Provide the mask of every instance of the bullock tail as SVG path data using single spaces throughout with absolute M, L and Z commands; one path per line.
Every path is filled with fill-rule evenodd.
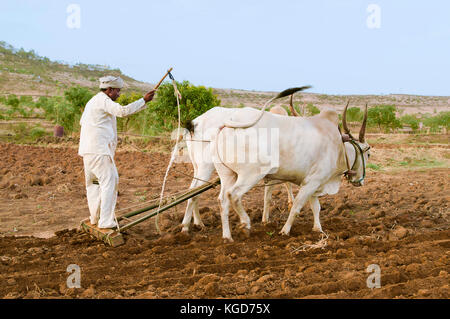
M 224 123 L 225 127 L 236 128 L 247 128 L 252 126 L 256 124 L 262 117 L 266 109 L 268 104 L 272 102 L 273 100 L 291 95 L 299 91 L 303 91 L 312 87 L 308 85 L 309 86 L 306 86 L 291 88 L 285 90 L 281 92 L 276 96 L 272 98 L 268 101 L 265 103 L 258 116 L 255 120 L 249 123 L 236 122 L 234 121 L 229 120 Z

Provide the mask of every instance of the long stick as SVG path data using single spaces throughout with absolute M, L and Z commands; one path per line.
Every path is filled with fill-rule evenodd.
M 147 219 L 156 215 L 168 209 L 201 193 L 220 184 L 220 180 L 221 179 L 217 178 L 208 184 L 205 184 L 193 189 L 182 195 L 173 201 L 169 203 L 164 206 L 160 207 L 160 209 L 154 212 L 148 214 L 130 223 L 119 228 L 123 231 L 133 226 L 142 222 Z M 143 210 L 132 213 L 139 213 L 143 212 Z M 130 213 L 128 216 L 132 216 L 134 214 Z
M 173 69 L 174 68 L 170 68 L 163 77 L 153 89 L 153 90 L 157 90 L 163 81 L 167 76 Z

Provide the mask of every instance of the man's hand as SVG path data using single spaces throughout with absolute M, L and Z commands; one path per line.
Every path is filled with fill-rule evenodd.
M 143 96 L 144 100 L 146 103 L 152 100 L 156 91 L 157 90 L 152 90 L 145 94 L 144 98 Z

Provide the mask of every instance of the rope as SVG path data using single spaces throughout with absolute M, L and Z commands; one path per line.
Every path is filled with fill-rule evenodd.
M 172 139 L 166 136 L 154 136 L 148 135 L 138 134 L 123 132 L 118 132 L 118 134 L 130 136 L 141 137 L 147 138 L 162 139 L 169 140 Z M 201 142 L 212 142 L 209 140 L 203 140 L 191 139 L 188 141 Z
M 181 95 L 177 88 L 177 86 L 174 78 L 170 72 L 169 73 L 169 77 L 171 78 L 174 90 L 174 94 L 176 97 L 177 103 L 178 117 L 178 121 L 177 134 L 176 143 L 171 155 L 171 156 L 164 178 L 160 196 L 160 200 L 156 215 L 155 221 L 155 225 L 156 229 L 160 235 L 161 233 L 158 223 L 159 219 L 159 210 L 160 210 L 163 199 L 164 189 L 165 191 L 165 186 L 168 174 L 171 167 L 175 158 L 175 156 L 178 151 L 178 145 L 180 133 L 181 122 L 180 105 L 179 100 L 181 99 Z

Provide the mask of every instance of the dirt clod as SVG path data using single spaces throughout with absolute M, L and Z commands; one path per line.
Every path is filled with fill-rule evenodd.
M 277 235 L 288 217 L 287 197 L 283 185 L 273 186 L 279 194 L 272 197 L 270 223 L 261 224 L 263 187 L 254 188 L 245 195 L 243 203 L 252 218 L 250 237 L 241 236 L 238 217 L 232 212 L 230 222 L 234 242 L 223 243 L 218 199 L 220 188 L 215 188 L 201 195 L 199 201 L 200 214 L 206 226 L 201 230 L 190 228 L 190 234 L 182 234 L 179 227 L 186 207 L 184 203 L 172 208 L 160 215 L 159 221 L 165 223 L 162 236 L 157 232 L 153 218 L 124 232 L 125 244 L 114 249 L 78 230 L 81 219 L 89 217 L 86 199 L 82 159 L 78 156 L 76 147 L 51 147 L 29 146 L 0 143 L 0 191 L 0 274 L 6 283 L 0 286 L 0 298 L 276 298 L 449 298 L 450 237 L 449 210 L 450 192 L 450 169 L 446 168 L 392 172 L 368 171 L 365 185 L 357 188 L 343 182 L 338 194 L 322 196 L 320 218 L 323 230 L 329 235 L 326 247 L 293 254 L 292 250 L 306 244 L 315 245 L 322 235 L 311 231 L 314 222 L 308 204 L 293 223 L 290 236 Z M 118 150 L 115 160 L 120 176 L 117 210 L 124 210 L 158 196 L 170 154 Z M 174 163 L 174 169 L 189 176 L 170 171 L 165 193 L 170 194 L 186 189 L 191 182 L 192 165 L 184 163 Z M 366 268 L 372 264 L 380 265 L 382 289 L 368 289 Z M 67 267 L 71 264 L 80 265 L 82 288 L 67 288 Z M 56 236 L 29 237 L 45 231 Z

